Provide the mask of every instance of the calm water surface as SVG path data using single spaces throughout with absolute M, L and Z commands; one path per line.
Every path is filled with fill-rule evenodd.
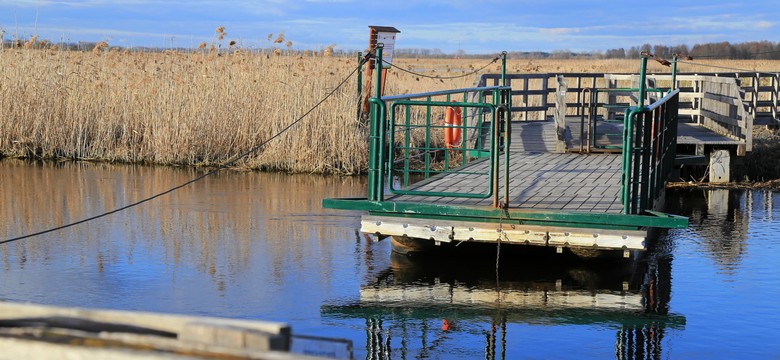
M 654 358 L 780 358 L 780 194 L 764 191 L 688 191 L 668 193 L 669 211 L 690 216 L 691 228 L 659 234 L 656 246 L 639 261 L 595 264 L 504 246 L 501 250 L 499 275 L 495 272 L 496 248 L 471 248 L 444 257 L 416 259 L 391 256 L 388 242 L 371 243 L 355 235 L 361 213 L 323 210 L 319 201 L 324 197 L 362 196 L 365 192 L 364 179 L 274 174 L 224 172 L 142 206 L 76 227 L 0 247 L 0 300 L 127 310 L 153 311 L 289 322 L 294 333 L 349 339 L 354 343 L 355 359 L 391 359 Z M 33 164 L 7 160 L 0 162 L 0 240 L 78 220 L 160 192 L 200 174 L 198 170 L 79 163 Z

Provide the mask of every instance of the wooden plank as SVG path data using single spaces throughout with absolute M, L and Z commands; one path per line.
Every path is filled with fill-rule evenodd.
M 143 312 L 137 312 L 106 310 L 99 310 L 79 308 L 64 308 L 40 305 L 8 303 L 0 301 L 0 319 L 16 318 L 49 317 L 53 316 L 77 318 L 100 322 L 117 323 L 175 333 L 183 332 L 192 322 L 207 322 L 229 326 L 242 327 L 275 334 L 289 334 L 290 329 L 289 325 L 283 323 L 214 318 L 179 315 L 173 315 Z
M 716 121 L 719 123 L 736 127 L 741 128 L 746 126 L 746 119 L 740 119 L 732 118 L 726 115 L 722 115 L 702 108 L 701 113 L 703 116 Z M 733 132 L 728 134 L 722 134 L 724 135 L 737 137 L 737 135 L 733 135 Z
M 730 96 L 714 93 L 704 92 L 701 97 L 705 99 L 736 106 L 737 105 L 741 105 L 742 103 L 741 99 L 735 98 Z
M 282 323 L 138 312 L 59 307 L 29 304 L 8 303 L 0 301 L 0 320 L 5 323 L 0 329 L 1 358 L 18 358 L 51 359 L 74 358 L 126 359 L 130 358 L 149 359 L 210 358 L 242 358 L 297 359 L 302 358 L 297 354 L 289 354 L 291 332 L 289 326 Z

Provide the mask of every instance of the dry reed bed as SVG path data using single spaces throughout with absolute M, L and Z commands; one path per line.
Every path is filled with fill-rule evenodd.
M 271 137 L 312 107 L 348 73 L 353 64 L 351 59 L 325 60 L 314 58 L 236 54 L 219 56 L 205 54 L 151 53 L 126 53 L 112 52 L 101 54 L 36 50 L 3 51 L 0 57 L 4 77 L 0 91 L 0 153 L 14 157 L 69 158 L 148 163 L 210 165 L 221 163 Z M 305 120 L 255 154 L 240 163 L 240 167 L 277 169 L 285 171 L 359 173 L 366 160 L 365 131 L 345 109 L 355 109 L 357 102 L 353 86 L 345 86 Z
M 93 53 L 53 50 L 7 49 L 0 52 L 0 66 L 3 77 L 0 83 L 0 156 L 19 157 L 89 159 L 122 162 L 208 166 L 222 163 L 268 139 L 299 117 L 332 90 L 357 64 L 357 58 L 331 58 L 312 53 L 259 54 L 239 51 L 218 54 L 208 51 L 189 53 L 134 53 L 102 49 Z M 367 129 L 354 116 L 358 101 L 355 93 L 356 77 L 348 83 L 300 123 L 256 153 L 237 163 L 235 167 L 286 171 L 355 174 L 365 172 L 367 164 Z M 508 71 L 518 73 L 573 72 L 637 72 L 639 62 L 626 60 L 523 60 L 508 61 Z M 386 94 L 411 93 L 473 86 L 476 76 L 447 80 L 433 79 L 390 70 Z M 449 76 L 467 73 L 488 64 L 489 59 L 401 59 L 395 61 L 397 66 L 431 75 Z M 755 68 L 754 62 L 732 61 L 725 66 Z M 484 72 L 500 72 L 500 63 L 492 63 Z M 662 72 L 668 69 L 651 62 L 650 71 Z

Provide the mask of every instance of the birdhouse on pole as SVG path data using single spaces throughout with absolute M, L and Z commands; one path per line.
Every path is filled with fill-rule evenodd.
M 378 44 L 382 44 L 382 55 L 383 61 L 381 75 L 381 83 L 379 96 L 383 96 L 386 80 L 386 76 L 388 69 L 392 66 L 394 51 L 396 37 L 400 30 L 389 26 L 369 26 L 370 30 L 369 45 L 369 51 L 374 52 Z M 376 66 L 375 57 L 369 64 L 366 74 L 366 85 L 362 88 L 366 90 L 363 102 L 363 109 L 361 117 L 365 120 L 368 118 L 369 106 L 368 99 L 372 96 L 371 92 L 373 79 L 373 73 Z
M 394 27 L 384 26 L 369 26 L 370 30 L 370 41 L 369 46 L 371 51 L 375 50 L 378 44 L 383 44 L 383 59 L 384 63 L 392 64 L 393 55 L 394 53 L 395 41 L 397 34 L 401 32 Z M 370 67 L 371 69 L 375 68 L 375 64 L 372 60 Z

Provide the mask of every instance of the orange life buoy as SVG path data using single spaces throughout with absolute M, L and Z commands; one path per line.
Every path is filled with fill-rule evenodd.
M 445 119 L 445 134 L 444 132 L 445 146 L 448 148 L 454 148 L 460 146 L 462 133 L 461 125 L 462 127 L 461 109 L 457 107 L 448 106 L 446 110 Z

